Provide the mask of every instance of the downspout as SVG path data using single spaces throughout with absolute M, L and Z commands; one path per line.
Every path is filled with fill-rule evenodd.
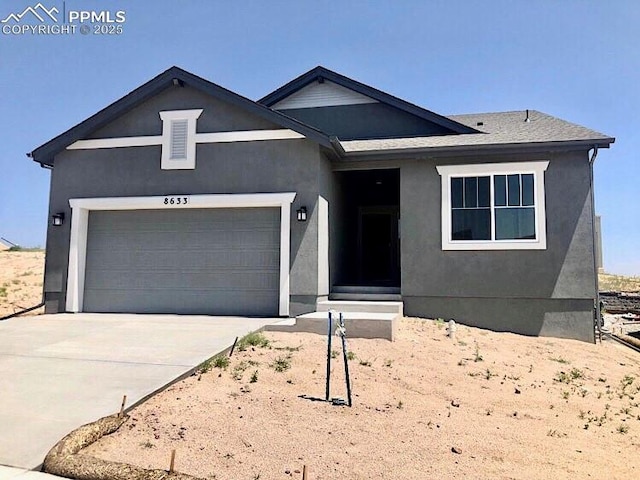
M 595 296 L 594 303 L 596 328 L 598 333 L 598 337 L 602 342 L 601 315 L 599 289 L 598 269 L 597 262 L 597 241 L 596 222 L 594 188 L 594 165 L 598 152 L 598 145 L 593 145 L 593 152 L 589 160 L 590 170 L 590 186 L 591 208 L 592 230 L 592 242 L 593 260 L 594 276 Z M 593 343 L 596 343 L 595 338 Z

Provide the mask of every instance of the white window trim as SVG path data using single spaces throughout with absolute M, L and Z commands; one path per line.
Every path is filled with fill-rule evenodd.
M 164 199 L 178 196 L 169 196 L 78 198 L 69 200 L 72 211 L 66 303 L 66 310 L 70 312 L 82 312 L 83 308 L 89 211 L 101 210 L 137 210 L 168 209 Z M 188 204 L 172 205 L 171 209 L 247 208 L 276 207 L 280 208 L 280 259 L 279 316 L 289 316 L 290 281 L 289 277 L 290 257 L 290 235 L 291 205 L 296 195 L 295 191 L 282 193 L 200 195 L 180 195 L 181 198 L 188 197 Z
M 548 166 L 549 161 L 535 161 L 529 162 L 494 163 L 480 164 L 435 166 L 441 178 L 441 198 L 442 250 L 543 250 L 547 249 L 546 234 L 546 220 L 544 174 Z M 506 174 L 534 174 L 534 181 L 536 240 L 530 240 L 451 240 L 451 221 L 452 211 L 450 203 L 451 193 L 451 177 L 468 177 Z M 493 180 L 491 186 L 492 232 L 494 229 L 494 203 Z
M 164 111 L 158 112 L 163 123 L 162 142 L 161 169 L 166 170 L 191 169 L 195 169 L 196 155 L 196 121 L 202 113 L 203 109 L 196 109 L 192 110 L 184 110 Z M 187 153 L 185 158 L 175 159 L 171 159 L 171 138 L 172 122 L 178 120 L 187 120 Z

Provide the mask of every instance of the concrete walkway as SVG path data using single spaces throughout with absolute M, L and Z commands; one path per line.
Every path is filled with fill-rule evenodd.
M 241 317 L 219 317 L 164 315 L 98 314 L 61 314 L 18 318 L 0 322 L 0 465 L 32 469 L 38 467 L 51 447 L 73 429 L 119 410 L 123 395 L 127 395 L 127 406 L 132 405 L 185 374 L 208 358 L 230 346 L 235 338 L 282 319 L 253 319 Z
M 45 473 L 12 467 L 8 467 L 0 465 L 0 480 L 59 480 L 62 478 L 57 476 L 51 475 Z

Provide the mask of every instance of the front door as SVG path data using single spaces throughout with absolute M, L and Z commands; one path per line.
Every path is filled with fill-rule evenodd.
M 361 285 L 382 286 L 399 286 L 399 237 L 398 232 L 399 212 L 397 207 L 360 207 L 358 222 L 358 265 L 359 281 Z

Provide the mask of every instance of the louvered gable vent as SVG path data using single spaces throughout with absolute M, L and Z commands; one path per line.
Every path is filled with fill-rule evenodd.
M 203 110 L 201 109 L 194 109 L 192 110 L 184 110 L 162 111 L 159 114 L 163 123 L 161 167 L 164 170 L 180 170 L 195 169 L 196 159 L 196 123 Z
M 170 158 L 173 160 L 185 159 L 187 155 L 188 121 L 185 118 L 180 120 L 172 120 L 171 123 Z

